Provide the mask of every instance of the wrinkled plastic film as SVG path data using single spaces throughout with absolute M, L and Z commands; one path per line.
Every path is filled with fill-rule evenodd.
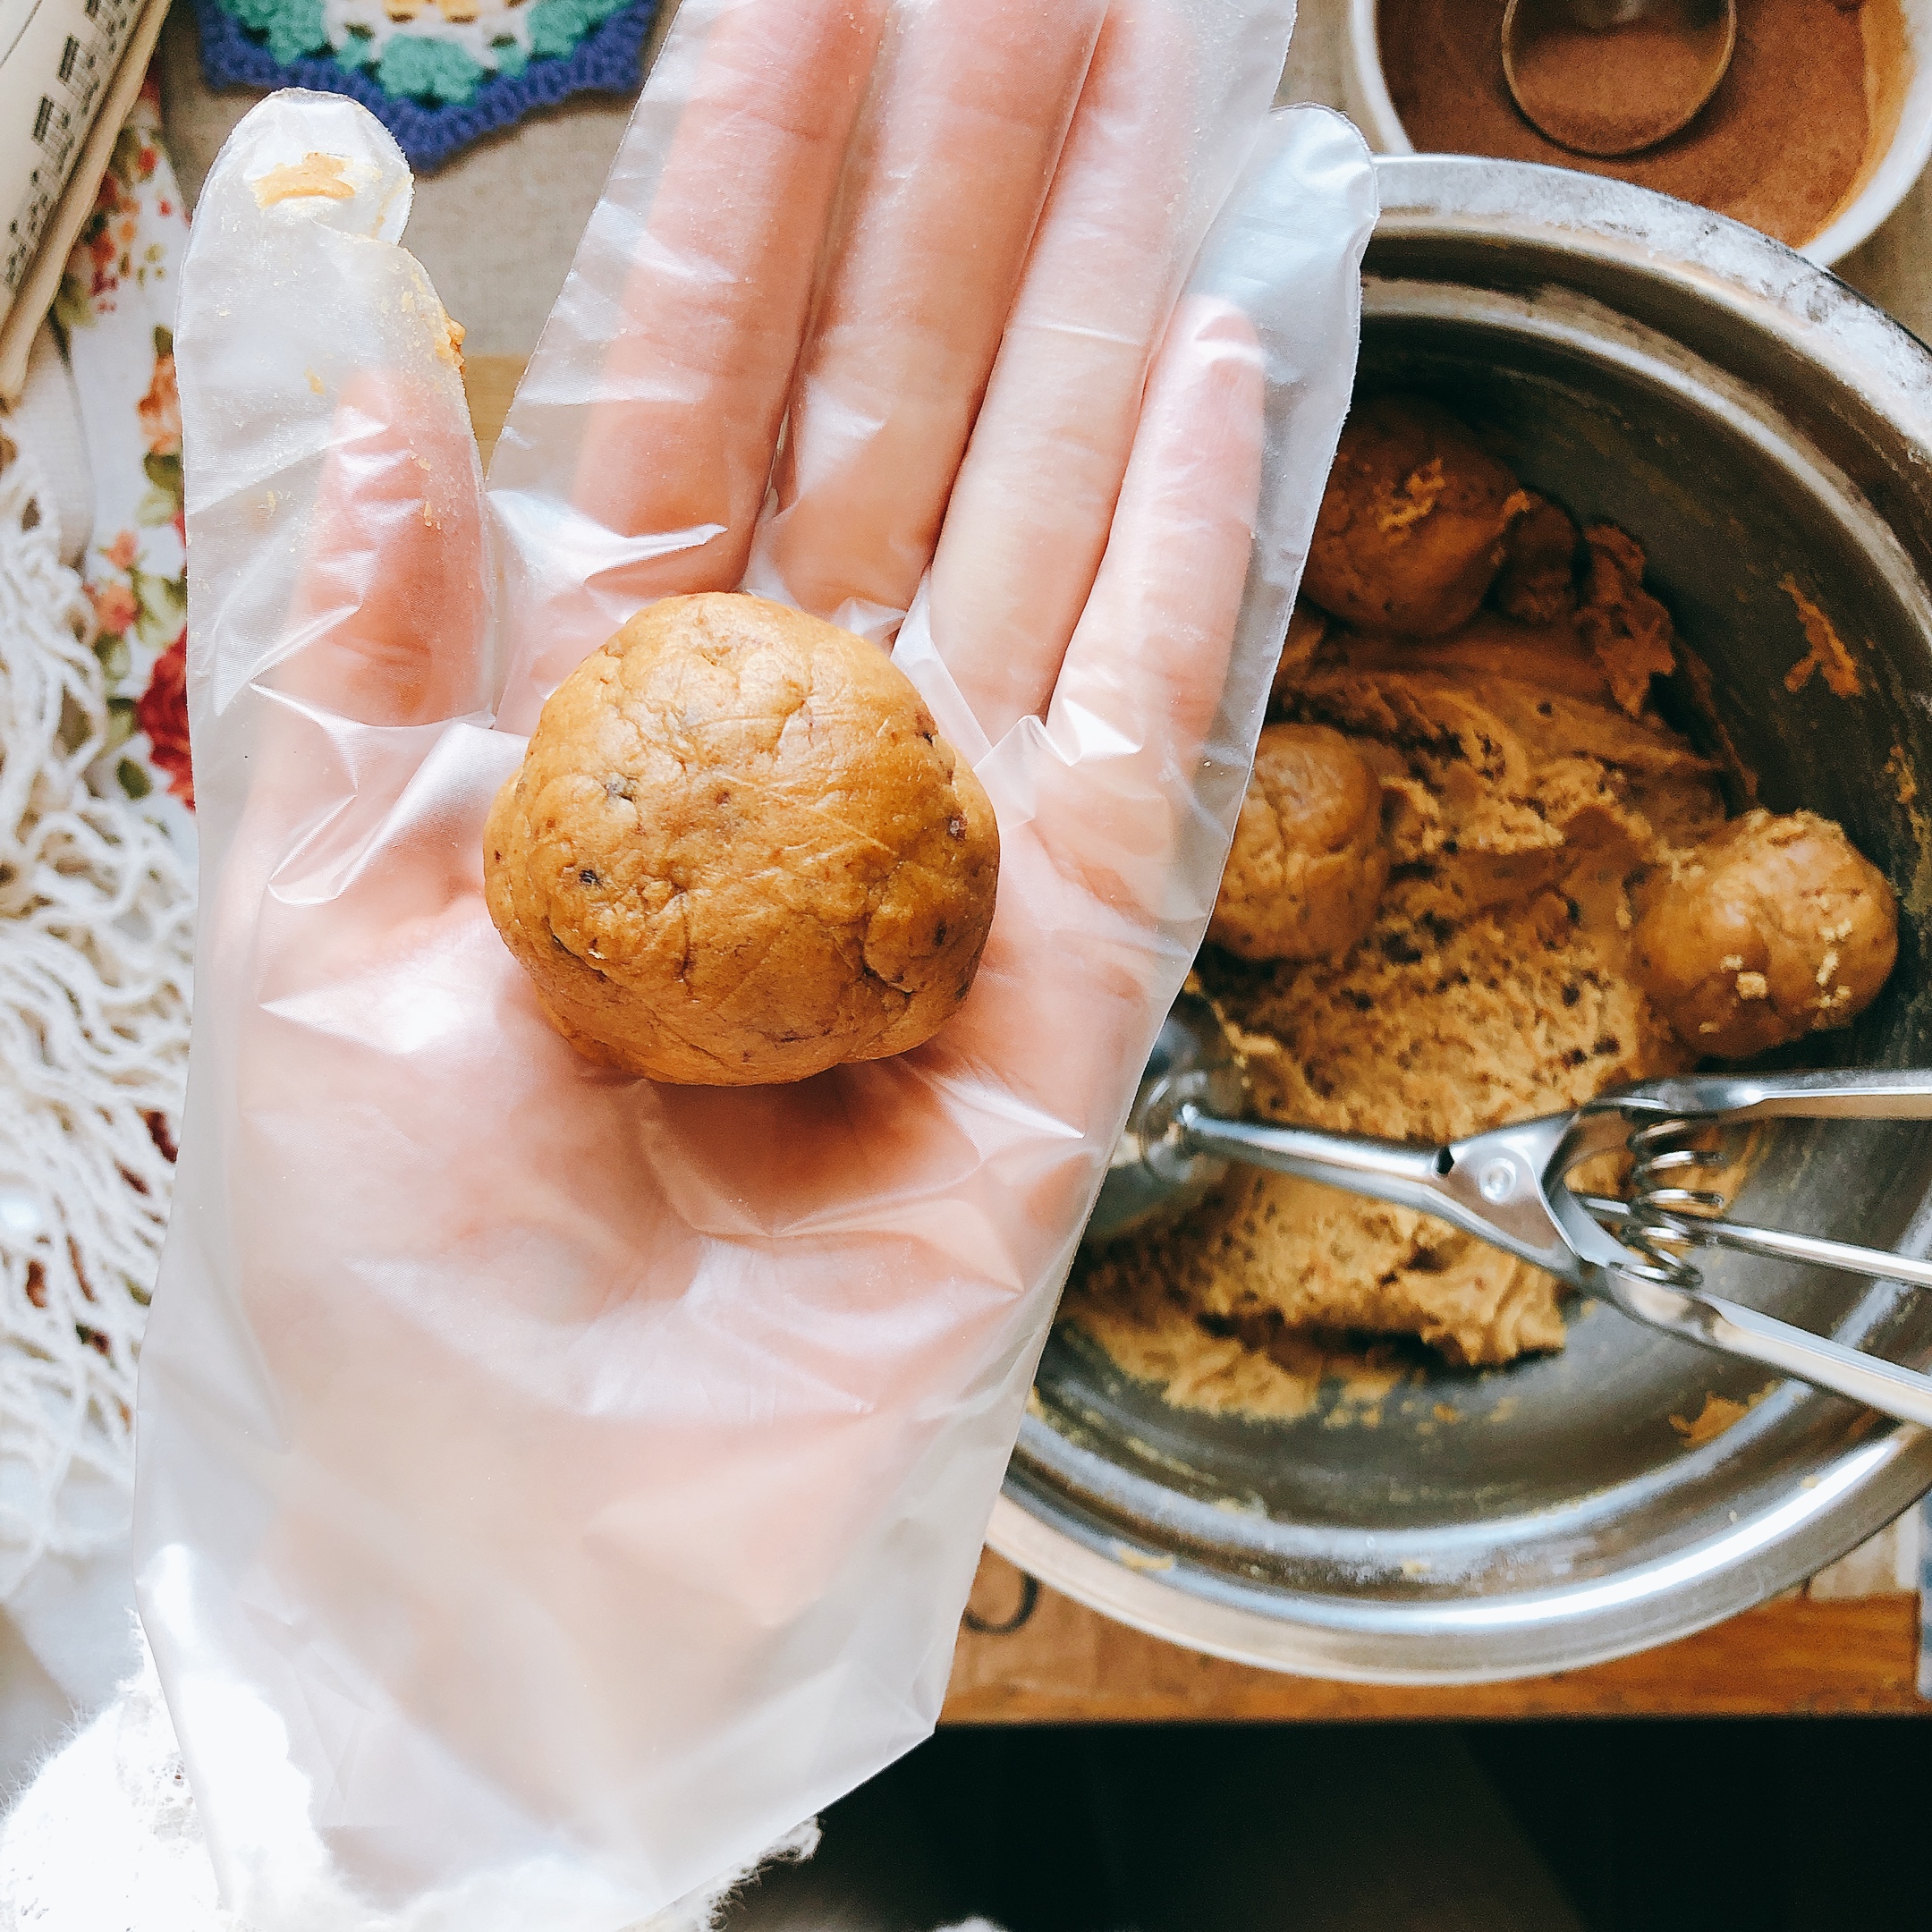
M 902 276 L 892 206 L 853 211 L 875 173 L 894 184 L 957 173 L 961 47 L 928 47 L 959 14 L 942 1 L 811 0 L 775 8 L 755 0 L 712 0 L 683 8 L 509 416 L 492 462 L 491 496 L 515 637 L 503 722 L 528 731 L 547 691 L 649 597 L 741 580 L 889 642 L 924 565 L 912 556 L 888 576 L 905 594 L 877 601 L 876 582 L 828 585 L 800 560 L 813 527 L 843 533 L 868 513 L 866 478 L 894 473 L 905 444 L 943 444 L 956 427 L 945 411 L 878 411 L 873 365 L 917 343 L 923 318 Z M 1040 42 L 1045 77 L 1034 103 L 1038 202 L 1055 214 L 1049 178 L 1076 112 L 1112 122 L 1117 152 L 1097 171 L 1098 208 L 1144 210 L 1151 260 L 1108 250 L 1097 209 L 1063 208 L 1052 253 L 990 264 L 962 251 L 954 301 L 987 272 L 1013 280 L 1003 360 L 1040 329 L 1090 338 L 1124 328 L 1149 352 L 1204 232 L 1246 158 L 1281 72 L 1294 8 L 1281 0 L 1080 0 L 1047 10 L 1030 0 L 1002 0 L 976 11 L 965 54 L 988 41 Z M 703 349 L 669 358 L 638 352 L 634 340 L 656 322 L 675 336 L 693 287 L 767 270 L 818 220 L 829 223 L 814 279 L 800 291 L 834 335 L 855 259 L 883 284 L 863 290 L 873 352 L 829 369 L 827 354 L 733 374 L 717 386 L 729 411 L 754 414 L 805 389 L 768 501 L 768 465 L 733 462 L 711 445 L 692 455 L 707 486 L 672 496 L 681 513 L 641 524 L 614 450 L 644 422 L 661 424 L 686 397 Z M 692 153 L 740 117 L 744 89 L 774 117 L 803 115 L 799 89 L 771 78 L 797 68 L 814 80 L 815 124 L 827 145 L 849 140 L 843 164 L 786 199 L 783 217 L 717 227 L 696 217 L 684 191 Z M 749 168 L 717 187 L 731 204 L 757 203 L 761 177 L 755 151 Z M 964 178 L 949 201 L 969 212 L 992 182 Z M 1089 264 L 1101 287 L 1081 290 L 1069 275 Z M 911 69 L 910 104 L 893 92 Z
M 1204 923 L 1352 369 L 1355 268 L 1374 209 L 1367 157 L 1343 123 L 1309 110 L 1207 142 L 1238 188 L 1164 340 L 1114 528 L 1046 715 L 985 730 L 954 677 L 977 640 L 936 645 L 923 590 L 897 650 L 999 803 L 1004 847 L 999 914 L 974 996 L 930 1047 L 784 1089 L 662 1089 L 589 1068 L 550 1032 L 480 905 L 482 816 L 523 747 L 477 708 L 487 645 L 529 671 L 571 622 L 614 627 L 638 566 L 696 557 L 717 533 L 611 531 L 581 511 L 584 442 L 608 402 L 637 402 L 608 368 L 623 306 L 594 284 L 635 247 L 717 26 L 745 8 L 688 9 L 651 89 L 599 216 L 523 396 L 496 477 L 497 605 L 440 309 L 393 233 L 400 157 L 358 109 L 279 95 L 244 122 L 211 174 L 184 278 L 181 360 L 193 555 L 193 715 L 206 851 L 194 1055 L 176 1215 L 144 1361 L 138 1550 L 141 1601 L 228 1905 L 261 1932 L 305 1922 L 614 1928 L 733 1868 L 924 1735 L 937 1713 L 958 1618 L 1057 1289 L 1146 1047 Z M 1156 650 L 1171 589 L 1134 533 L 1224 543 L 1161 497 L 1154 418 L 1184 430 L 1192 383 L 1235 397 L 1251 372 L 1267 388 L 1260 505 L 1233 655 L 1191 732 L 1148 713 L 1109 653 Z M 1202 72 L 1258 111 L 1272 85 L 1254 9 L 1200 5 Z M 352 195 L 259 203 L 261 178 L 318 150 L 345 158 Z
M 1275 114 L 1248 166 L 1247 178 L 1208 236 L 1193 285 L 1223 300 L 1255 322 L 1268 388 L 1267 436 L 1255 546 L 1232 653 L 1231 672 L 1194 784 L 1195 810 L 1185 825 L 1172 877 L 1185 896 L 1169 918 L 1185 960 L 1191 962 L 1208 918 L 1252 759 L 1254 747 L 1353 381 L 1354 357 L 1336 357 L 1333 332 L 1339 324 L 1352 343 L 1360 329 L 1360 251 L 1377 215 L 1373 175 L 1363 169 L 1355 131 L 1343 117 L 1314 107 Z M 1283 219 L 1297 205 L 1336 211 L 1358 243 L 1339 251 L 1321 222 Z
M 680 8 L 493 453 L 492 507 L 501 542 L 513 691 L 504 723 L 528 731 L 543 694 L 648 598 L 736 580 L 771 470 L 768 445 L 742 457 L 735 442 L 679 433 L 695 385 L 706 386 L 735 420 L 756 416 L 776 434 L 829 209 L 888 19 L 886 0 L 805 0 L 780 8 L 761 0 L 697 0 Z M 780 345 L 746 368 L 721 369 L 704 319 L 707 293 L 725 284 L 743 289 L 745 301 L 770 301 L 759 284 L 784 276 L 789 295 L 773 332 Z M 817 163 L 801 185 L 774 141 L 750 145 L 744 164 L 706 181 L 708 156 L 750 117 L 779 130 L 807 125 L 818 136 Z M 689 487 L 664 490 L 661 473 L 637 479 L 622 452 L 647 440 L 658 451 L 652 470 L 684 469 Z

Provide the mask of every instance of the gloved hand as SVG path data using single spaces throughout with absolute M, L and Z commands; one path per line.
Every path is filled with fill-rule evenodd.
M 691 1 L 660 63 L 499 445 L 486 504 L 445 315 L 400 235 L 408 175 L 372 120 L 331 97 L 277 95 L 237 129 L 203 191 L 177 331 L 191 548 L 191 703 L 205 860 L 194 1059 L 174 1219 L 143 1367 L 137 1553 L 140 1599 L 227 1903 L 261 1932 L 312 1911 L 453 1910 L 462 1926 L 614 1927 L 741 1861 L 924 1734 L 1052 1303 L 1148 1045 L 1205 925 L 1352 365 L 1354 275 L 1374 199 L 1360 142 L 1330 115 L 1263 123 L 1287 27 L 1273 0 Z M 997 915 L 973 994 L 928 1046 L 784 1089 L 663 1089 L 590 1067 L 551 1031 L 482 906 L 480 827 L 545 695 L 645 601 L 747 582 L 888 640 L 994 798 L 1004 846 Z M 1174 295 L 1212 216 L 1246 169 L 1185 294 Z

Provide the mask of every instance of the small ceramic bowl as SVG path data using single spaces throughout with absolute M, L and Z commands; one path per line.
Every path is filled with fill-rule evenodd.
M 1814 263 L 1828 267 L 1868 239 L 1898 206 L 1932 157 L 1932 0 L 1874 0 L 1870 32 L 1878 43 L 1874 64 L 1886 78 L 1871 90 L 1877 137 L 1852 191 L 1826 225 L 1799 251 Z M 1349 22 L 1343 49 L 1344 100 L 1349 112 L 1377 153 L 1405 155 L 1416 151 L 1394 108 L 1383 72 L 1377 33 L 1378 0 L 1349 0 Z M 1884 43 L 1902 35 L 1902 45 L 1888 47 Z

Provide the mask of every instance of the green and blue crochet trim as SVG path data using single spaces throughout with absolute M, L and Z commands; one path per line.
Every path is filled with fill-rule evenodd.
M 415 167 L 429 169 L 480 136 L 580 90 L 631 93 L 639 84 L 642 49 L 658 0 L 197 0 L 203 67 L 211 85 L 298 86 L 347 94 L 371 110 L 387 125 Z

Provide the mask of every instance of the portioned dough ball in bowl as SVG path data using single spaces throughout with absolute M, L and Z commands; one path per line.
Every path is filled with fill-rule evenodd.
M 1391 857 L 1382 832 L 1380 782 L 1356 748 L 1339 731 L 1319 724 L 1287 723 L 1264 728 L 1208 935 L 1210 941 L 1245 960 L 1309 960 L 1344 951 L 1369 929 L 1388 876 Z
M 1633 970 L 1650 1000 L 1682 1039 L 1702 1055 L 1741 1059 L 1849 1022 L 1872 1002 L 1891 971 L 1898 951 L 1896 897 L 1885 876 L 1853 846 L 1840 826 L 1807 810 L 1777 816 L 1759 808 L 1729 822 L 1716 835 L 1673 864 L 1646 893 L 1633 937 Z
M 1323 610 L 1366 630 L 1430 637 L 1453 630 L 1473 615 L 1504 560 L 1504 536 L 1513 521 L 1532 504 L 1508 470 L 1487 454 L 1457 419 L 1437 405 L 1419 398 L 1386 394 L 1360 405 L 1344 428 L 1316 524 L 1301 589 Z
M 590 1059 L 656 1080 L 699 1086 L 795 1081 L 844 1062 L 884 1057 L 922 1043 L 958 1008 L 971 983 L 993 915 L 1000 847 L 992 807 L 976 776 L 940 735 L 917 690 L 875 645 L 801 612 L 741 593 L 669 597 L 642 612 L 569 676 L 547 702 L 521 767 L 498 794 L 485 833 L 486 887 L 492 917 L 558 1030 Z

